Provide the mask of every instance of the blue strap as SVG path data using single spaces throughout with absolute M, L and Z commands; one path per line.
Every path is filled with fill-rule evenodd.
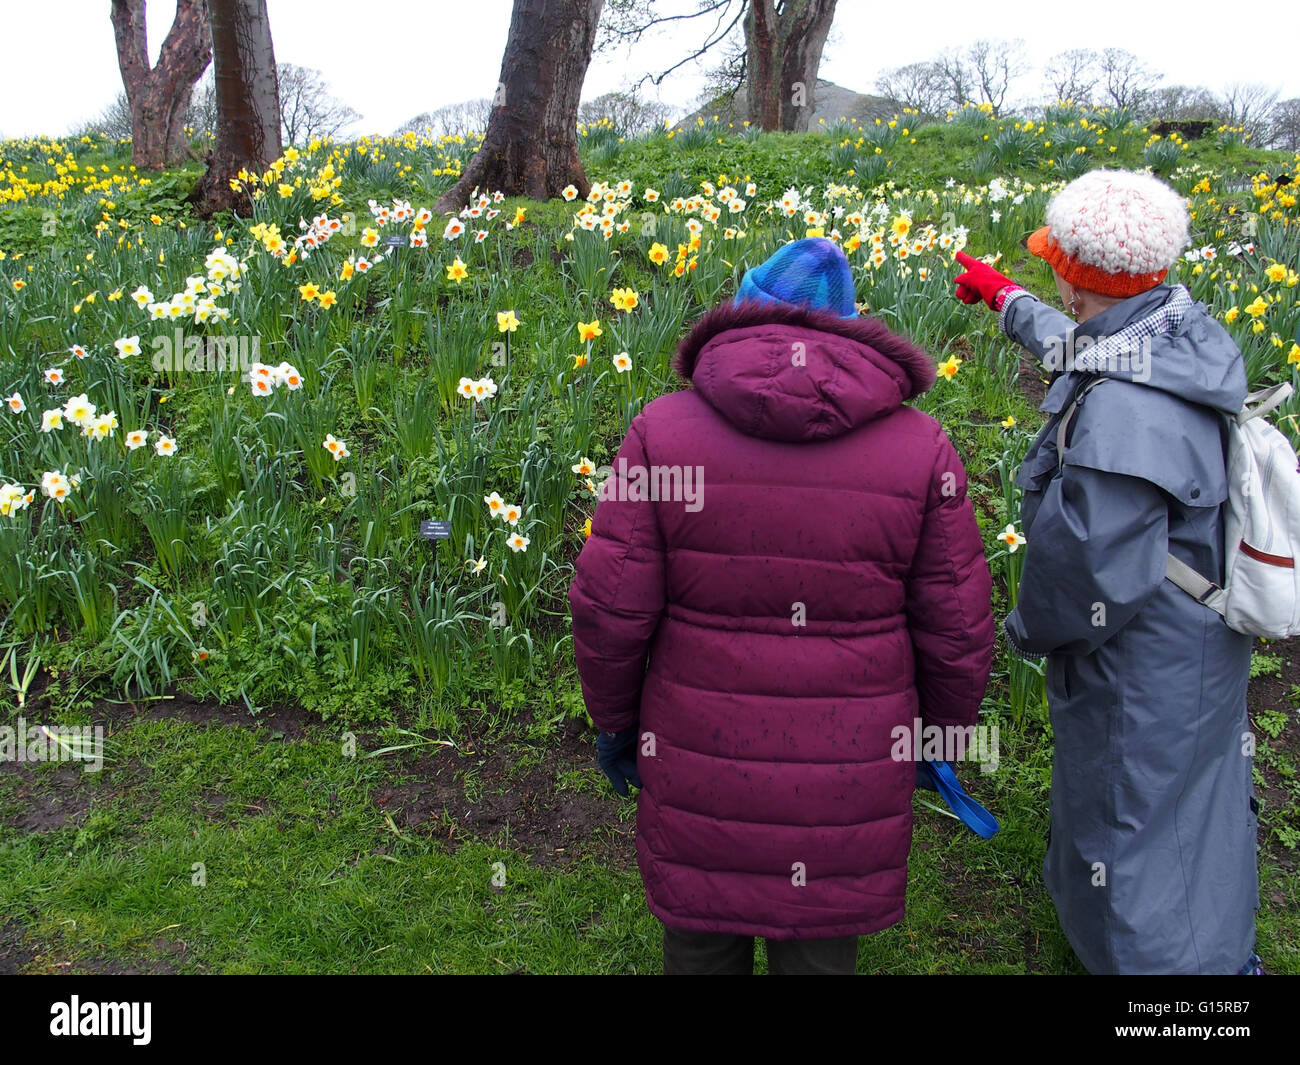
M 951 809 L 969 829 L 986 840 L 996 834 L 1000 827 L 996 819 L 979 803 L 964 792 L 951 766 L 945 761 L 924 760 L 918 763 L 917 782 L 919 786 L 937 791 Z

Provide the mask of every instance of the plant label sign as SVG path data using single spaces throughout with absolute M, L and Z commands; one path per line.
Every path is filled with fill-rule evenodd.
M 384 237 L 384 243 L 389 247 L 395 248 L 405 246 L 406 242 L 406 238 L 400 234 L 389 234 Z
M 449 539 L 451 534 L 451 522 L 442 520 L 421 520 L 419 533 L 422 538 L 435 540 L 442 539 Z

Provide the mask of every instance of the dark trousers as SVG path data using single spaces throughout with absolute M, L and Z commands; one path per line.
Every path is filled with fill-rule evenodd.
M 665 926 L 663 938 L 664 975 L 753 975 L 754 937 L 677 930 Z M 858 936 L 840 938 L 791 940 L 765 940 L 770 975 L 803 975 L 824 974 L 853 975 L 856 970 Z

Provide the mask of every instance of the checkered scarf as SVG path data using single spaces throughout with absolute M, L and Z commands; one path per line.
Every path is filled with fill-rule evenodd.
M 1073 370 L 1096 373 L 1105 369 L 1117 359 L 1137 352 L 1143 341 L 1172 332 L 1180 325 L 1187 312 L 1195 302 L 1186 286 L 1174 286 L 1168 301 L 1153 313 L 1126 326 L 1121 330 L 1098 341 L 1084 353 L 1075 355 Z

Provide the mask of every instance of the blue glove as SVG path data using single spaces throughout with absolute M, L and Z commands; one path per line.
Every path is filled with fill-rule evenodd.
M 600 732 L 597 739 L 598 764 L 610 781 L 616 793 L 623 798 L 629 796 L 628 783 L 639 789 L 642 785 L 637 770 L 636 758 L 637 754 L 638 726 L 634 725 L 617 733 Z

